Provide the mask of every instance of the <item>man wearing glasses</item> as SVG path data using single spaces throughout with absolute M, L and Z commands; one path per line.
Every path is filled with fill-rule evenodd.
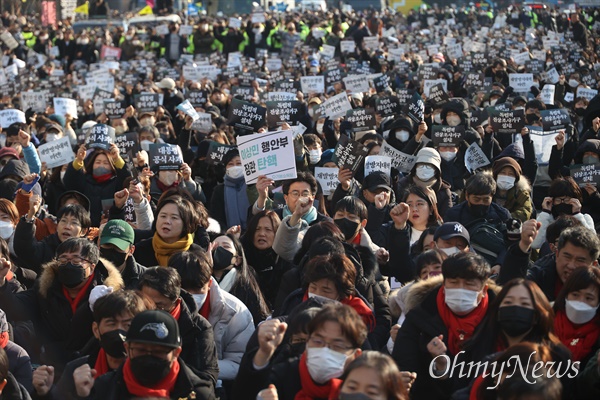
M 6 285 L 6 276 L 11 268 L 10 260 L 0 259 L 0 308 L 4 310 L 10 322 L 31 320 L 33 324 L 33 333 L 41 348 L 40 353 L 30 353 L 33 362 L 53 365 L 59 375 L 74 353 L 82 348 L 93 337 L 92 328 L 93 316 L 89 304 L 88 299 L 93 288 L 99 285 L 111 286 L 115 291 L 124 287 L 120 272 L 111 264 L 100 261 L 98 246 L 84 238 L 69 238 L 61 243 L 56 250 L 56 258 L 43 267 L 41 273 L 33 288 L 14 294 L 10 285 Z

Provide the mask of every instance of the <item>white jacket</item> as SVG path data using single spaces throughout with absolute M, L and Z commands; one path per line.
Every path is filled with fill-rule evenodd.
M 218 359 L 219 371 L 219 380 L 234 380 L 237 375 L 242 357 L 246 349 L 246 346 L 255 329 L 252 316 L 246 305 L 237 298 L 221 289 L 215 279 L 211 277 L 211 285 L 209 293 L 210 297 L 210 314 L 208 319 L 213 327 Z
M 537 221 L 541 222 L 541 227 L 535 239 L 532 244 L 532 248 L 536 249 L 540 249 L 543 244 L 546 240 L 546 231 L 548 226 L 555 221 L 553 216 L 549 213 L 543 211 L 538 214 Z M 573 216 L 573 217 L 578 220 L 587 228 L 595 232 L 595 226 L 592 217 L 588 214 L 579 213 Z

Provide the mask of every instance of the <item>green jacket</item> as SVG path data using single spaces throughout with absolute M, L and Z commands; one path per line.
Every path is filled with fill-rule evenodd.
M 506 196 L 506 200 L 504 207 L 510 212 L 512 217 L 521 221 L 524 222 L 530 219 L 533 209 L 531 198 L 531 186 L 525 177 L 521 176 L 518 182 L 516 182 L 514 187 L 507 191 Z

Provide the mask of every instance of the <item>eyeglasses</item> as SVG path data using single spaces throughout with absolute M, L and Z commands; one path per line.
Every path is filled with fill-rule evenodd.
M 553 198 L 553 203 L 554 205 L 567 204 L 571 201 L 571 198 L 567 197 L 565 198 Z
M 81 227 L 81 225 L 78 221 L 74 220 L 68 220 L 63 218 L 59 220 L 59 224 L 76 226 L 77 227 Z
M 78 256 L 70 257 L 64 256 L 60 256 L 55 259 L 61 264 L 65 264 L 70 263 L 81 266 L 82 270 L 88 268 L 82 265 L 85 262 L 91 264 L 93 263 L 89 260 Z
M 332 344 L 325 341 L 319 338 L 313 337 L 309 337 L 307 343 L 311 345 L 309 346 L 315 348 L 320 348 L 327 347 L 332 350 L 341 353 L 346 353 L 354 348 L 350 346 L 345 346 L 341 344 Z
M 293 191 L 288 193 L 288 196 L 295 199 L 299 198 L 300 196 L 304 197 L 308 197 L 312 195 L 313 194 L 309 191 L 306 191 L 300 192 L 296 190 Z
M 131 354 L 132 358 L 135 358 L 140 356 L 149 355 L 154 355 L 159 358 L 165 359 L 172 350 L 149 350 L 144 348 L 138 347 L 134 347 L 130 346 Z

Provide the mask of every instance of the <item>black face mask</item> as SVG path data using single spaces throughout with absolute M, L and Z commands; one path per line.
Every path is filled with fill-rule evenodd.
M 476 205 L 469 203 L 469 205 L 468 205 L 472 215 L 476 218 L 481 218 L 485 217 L 488 213 L 490 206 L 488 205 Z
M 583 108 L 579 107 L 574 109 L 575 114 L 579 116 L 584 116 L 586 112 L 586 108 Z
M 555 220 L 559 218 L 562 215 L 572 215 L 572 205 L 570 204 L 566 204 L 562 203 L 564 204 L 553 205 L 551 211 L 553 216 Z
M 112 357 L 117 358 L 123 358 L 127 356 L 124 346 L 124 342 L 126 337 L 127 332 L 123 330 L 118 329 L 113 331 L 107 332 L 101 335 L 100 336 L 100 345 L 104 350 L 106 354 Z
M 131 359 L 131 370 L 136 380 L 144 387 L 152 387 L 154 386 L 168 375 L 171 369 L 170 361 L 166 360 L 150 355 L 144 355 Z
M 358 230 L 360 225 L 358 222 L 354 222 L 346 218 L 340 218 L 338 219 L 334 219 L 334 223 L 336 224 L 343 234 L 346 241 L 347 241 L 353 238 Z
M 223 270 L 232 265 L 233 253 L 224 248 L 220 246 L 214 250 L 212 255 L 213 259 L 213 270 Z
M 124 264 L 128 255 L 127 253 L 122 253 L 116 250 L 117 249 L 100 248 L 100 256 L 106 259 L 116 266 L 119 267 Z
M 498 308 L 497 320 L 502 330 L 508 335 L 512 337 L 516 337 L 525 334 L 533 325 L 535 313 L 533 309 L 520 306 L 506 306 Z
M 80 265 L 76 265 L 70 262 L 59 266 L 58 271 L 58 279 L 61 284 L 68 288 L 74 288 L 81 284 L 86 278 L 86 270 Z
M 306 347 L 306 342 L 301 342 L 303 343 L 297 343 L 291 344 L 289 345 L 290 351 L 290 357 L 299 357 L 304 352 Z
M 526 117 L 527 122 L 530 126 L 531 125 L 539 121 L 539 117 L 535 114 L 527 114 Z

